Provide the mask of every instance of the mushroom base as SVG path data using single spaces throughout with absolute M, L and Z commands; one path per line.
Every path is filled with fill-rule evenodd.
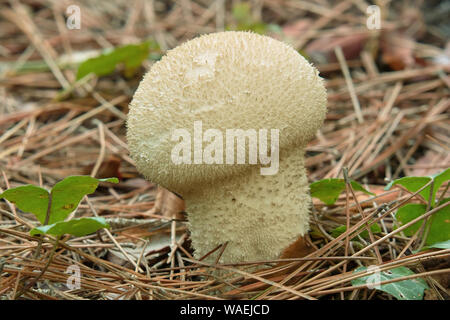
M 226 247 L 218 263 L 233 263 L 268 260 L 279 258 L 284 249 L 303 235 L 309 231 L 309 213 L 311 201 L 304 163 L 304 151 L 302 147 L 297 149 L 280 152 L 279 172 L 274 175 L 261 175 L 259 167 L 255 166 L 244 175 L 236 176 L 226 180 L 217 181 L 213 184 L 201 186 L 192 186 L 194 190 L 183 195 L 186 201 L 192 244 L 195 250 L 195 257 L 200 258 L 218 246 L 227 243 Z M 214 263 L 222 250 L 218 250 L 205 259 L 205 262 Z

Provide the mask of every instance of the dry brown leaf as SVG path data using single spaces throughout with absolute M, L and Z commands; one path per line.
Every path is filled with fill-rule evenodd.
M 117 157 L 112 155 L 113 156 L 110 156 L 102 162 L 96 175 L 97 178 L 105 178 L 116 177 L 122 180 L 122 176 L 119 171 L 121 160 L 121 159 Z M 95 165 L 96 164 L 91 164 L 89 165 L 84 167 L 83 170 L 83 174 L 89 175 Z
M 155 203 L 155 212 L 159 212 L 161 215 L 170 219 L 184 220 L 186 218 L 184 217 L 185 205 L 184 200 L 179 197 L 173 193 L 159 186 L 158 187 Z
M 282 259 L 297 258 L 305 257 L 306 256 L 314 251 L 313 247 L 306 241 L 304 237 L 300 236 L 297 240 L 287 247 L 282 253 L 280 258 Z M 280 265 L 286 264 L 286 262 L 281 262 Z
M 405 34 L 397 32 L 386 32 L 382 34 L 380 43 L 381 51 L 381 58 L 383 63 L 387 65 L 394 70 L 401 70 L 412 67 L 417 64 L 420 65 L 426 65 L 423 59 L 416 58 L 414 55 L 414 47 L 415 41 L 409 36 Z

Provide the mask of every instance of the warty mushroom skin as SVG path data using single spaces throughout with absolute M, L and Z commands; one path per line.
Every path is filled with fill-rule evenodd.
M 283 250 L 309 230 L 309 208 L 311 204 L 304 164 L 304 148 L 322 124 L 326 114 L 326 91 L 316 69 L 307 62 L 302 56 L 288 45 L 269 37 L 247 32 L 233 32 L 229 31 L 200 36 L 171 50 L 159 61 L 154 64 L 141 82 L 131 102 L 127 125 L 127 138 L 131 155 L 135 161 L 137 169 L 148 179 L 183 196 L 186 202 L 190 232 L 195 255 L 198 259 L 222 243 L 228 243 L 219 262 L 230 263 L 267 260 L 279 258 Z M 203 130 L 218 129 L 223 132 L 230 128 L 246 129 L 279 129 L 279 169 L 276 175 L 260 175 L 260 164 L 174 164 L 171 160 L 171 152 L 176 142 L 171 140 L 174 129 L 185 128 L 193 136 L 193 121 L 202 121 Z M 215 262 L 216 256 L 211 255 L 205 261 Z

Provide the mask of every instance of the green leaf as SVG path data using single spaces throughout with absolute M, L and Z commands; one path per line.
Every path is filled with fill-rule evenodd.
M 48 191 L 42 188 L 32 185 L 27 185 L 9 189 L 0 194 L 0 199 L 4 198 L 13 203 L 21 210 L 25 212 L 33 213 L 42 224 L 44 223 L 47 211 L 49 195 Z
M 426 205 L 410 203 L 405 205 L 398 209 L 395 215 L 396 220 L 400 223 L 400 227 L 401 226 L 415 219 L 425 213 L 426 209 Z M 424 220 L 418 222 L 403 230 L 406 236 L 413 236 L 421 226 Z
M 104 182 L 117 183 L 120 181 L 116 178 L 97 179 L 89 176 L 70 176 L 54 185 L 51 191 L 52 199 L 48 224 L 52 224 L 56 222 L 64 220 L 69 214 L 75 210 L 83 197 L 87 194 L 93 193 L 98 186 L 99 182 Z M 13 203 L 21 210 L 25 212 L 32 212 L 43 225 L 45 221 L 49 200 L 49 192 L 42 188 L 31 185 L 26 185 L 15 188 L 8 189 L 0 195 L 0 199 L 4 198 Z
M 82 236 L 93 233 L 102 228 L 109 228 L 109 225 L 104 218 L 100 217 L 90 217 L 88 218 L 81 218 L 73 219 L 69 221 L 61 221 L 50 225 L 40 226 L 35 228 L 30 231 L 30 234 L 33 236 L 37 234 L 49 234 L 57 236 L 60 236 L 64 234 L 70 234 L 76 236 Z
M 336 238 L 346 231 L 346 227 L 345 225 L 341 225 L 333 230 L 332 231 L 331 235 L 335 238 Z M 380 226 L 376 223 L 373 224 L 369 226 L 373 234 L 378 234 L 382 231 Z M 359 232 L 360 236 L 365 239 L 369 239 L 370 237 L 368 231 L 364 227 L 360 227 Z M 355 238 L 354 238 L 350 240 L 355 241 L 357 240 L 356 236 Z
M 425 244 L 429 245 L 450 240 L 450 206 L 447 206 L 434 213 L 429 220 L 430 220 L 431 226 Z M 446 199 L 439 204 L 441 204 L 450 201 L 450 199 Z
M 428 235 L 425 244 L 430 245 L 437 243 L 446 241 L 450 239 L 450 206 L 447 206 L 436 212 L 429 218 L 425 228 L 429 228 Z M 420 204 L 407 204 L 400 208 L 399 208 L 395 216 L 400 225 L 403 225 L 424 214 L 426 210 L 426 205 Z M 419 229 L 423 222 L 424 221 L 418 221 L 418 222 L 409 227 L 404 230 L 405 235 L 410 236 L 414 235 L 417 230 Z M 450 199 L 446 199 L 440 204 L 450 201 Z
M 393 181 L 388 184 L 385 188 L 385 190 L 389 190 L 393 186 L 398 184 L 403 186 L 409 191 L 413 193 L 417 191 L 431 181 L 431 179 L 434 179 L 432 195 L 432 200 L 431 204 L 433 208 L 435 205 L 436 194 L 442 184 L 450 179 L 450 167 L 442 172 L 428 177 L 404 177 Z M 429 200 L 431 184 L 419 193 L 427 202 Z
M 320 180 L 310 184 L 310 190 L 311 196 L 319 199 L 327 205 L 331 205 L 335 203 L 339 196 L 345 188 L 346 185 L 344 179 L 331 178 L 333 179 L 326 179 Z M 354 191 L 361 191 L 369 195 L 375 195 L 365 189 L 358 183 L 354 181 L 350 181 L 351 185 Z
M 413 193 L 415 192 L 431 181 L 431 177 L 402 177 L 404 178 L 397 179 L 389 183 L 385 188 L 385 190 L 388 190 L 395 185 L 401 185 L 407 189 L 409 191 Z M 430 193 L 430 185 L 423 190 L 419 193 L 425 200 L 426 201 L 428 201 Z
M 434 180 L 434 187 L 433 194 L 432 203 L 434 206 L 435 202 L 436 194 L 439 189 L 443 183 L 449 180 L 450 180 L 450 168 L 447 168 L 447 169 L 440 173 L 433 175 L 432 177 Z
M 380 282 L 394 279 L 414 274 L 414 272 L 404 266 L 366 276 L 355 279 L 351 282 L 353 286 L 364 285 L 371 285 L 376 289 L 390 294 L 399 300 L 422 300 L 424 291 L 428 286 L 424 280 L 419 278 L 400 281 L 382 285 L 376 285 L 377 282 Z M 367 267 L 359 267 L 353 272 L 356 273 L 367 270 Z
M 426 250 L 431 248 L 446 249 L 450 249 L 450 240 L 446 240 L 448 241 L 439 242 L 432 244 L 433 245 L 423 247 L 422 251 L 423 250 Z
M 78 80 L 91 73 L 95 73 L 97 76 L 101 76 L 111 74 L 119 63 L 124 63 L 125 69 L 125 76 L 129 77 L 132 75 L 145 59 L 147 59 L 151 50 L 155 50 L 157 48 L 157 44 L 152 41 L 147 41 L 140 44 L 132 44 L 116 48 L 112 51 L 101 55 L 97 57 L 89 59 L 84 62 L 79 66 L 76 78 Z
M 54 185 L 51 191 L 52 198 L 50 219 L 49 224 L 64 220 L 72 212 L 76 209 L 79 203 L 84 196 L 94 192 L 98 186 L 99 181 L 118 182 L 117 178 L 98 179 L 88 176 L 70 176 Z

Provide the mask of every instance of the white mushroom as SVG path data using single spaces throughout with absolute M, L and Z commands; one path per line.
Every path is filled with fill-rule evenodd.
M 192 243 L 198 259 L 219 245 L 228 243 L 219 262 L 231 263 L 279 258 L 283 250 L 308 231 L 310 199 L 304 163 L 304 148 L 322 124 L 326 113 L 326 91 L 316 69 L 291 47 L 269 37 L 247 32 L 221 32 L 198 37 L 171 50 L 158 62 L 153 65 L 140 84 L 130 105 L 127 137 L 130 150 L 138 170 L 148 179 L 183 196 L 186 202 Z M 271 175 L 263 175 L 261 169 L 270 165 L 261 163 L 251 164 L 248 157 L 244 164 L 226 164 L 229 152 L 238 152 L 237 143 L 231 148 L 226 139 L 226 129 L 254 130 L 267 129 L 269 155 L 279 155 L 278 171 Z M 183 149 L 181 153 L 186 163 L 173 162 L 174 147 L 187 140 L 193 141 L 191 150 Z M 272 129 L 279 130 L 279 151 L 276 145 L 276 135 L 271 135 Z M 210 255 L 206 261 L 214 261 L 217 255 Z M 202 135 L 194 130 L 200 126 Z M 218 147 L 223 146 L 223 155 Z M 221 142 L 219 133 L 223 133 Z

